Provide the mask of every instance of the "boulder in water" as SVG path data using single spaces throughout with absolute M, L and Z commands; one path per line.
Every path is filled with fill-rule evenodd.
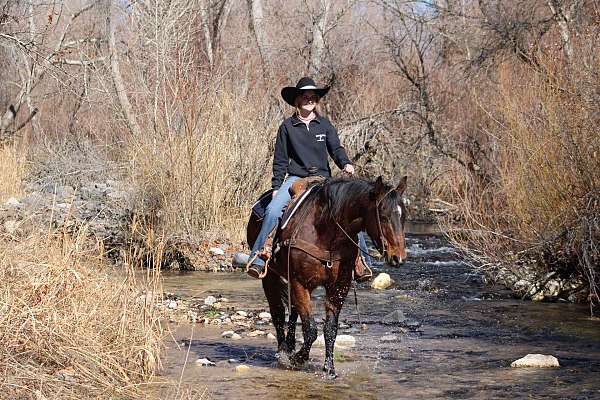
M 557 358 L 551 355 L 535 354 L 529 354 L 524 357 L 517 360 L 511 363 L 511 367 L 516 368 L 552 368 L 561 367 Z
M 389 287 L 393 282 L 389 274 L 385 273 L 380 273 L 373 281 L 370 286 L 375 289 L 385 289 Z

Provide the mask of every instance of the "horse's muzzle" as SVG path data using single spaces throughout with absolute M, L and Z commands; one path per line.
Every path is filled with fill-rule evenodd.
M 387 258 L 388 265 L 389 264 L 393 266 L 400 266 L 403 262 L 403 258 L 397 255 L 393 255 L 388 257 Z

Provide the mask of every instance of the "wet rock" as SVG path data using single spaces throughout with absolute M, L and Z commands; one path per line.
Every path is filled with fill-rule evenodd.
M 250 367 L 244 364 L 243 364 L 236 366 L 235 370 L 239 373 L 244 373 L 250 371 Z
M 202 358 L 197 360 L 196 359 L 196 364 L 207 367 L 211 366 L 215 366 L 216 364 L 208 359 L 209 358 Z
M 383 324 L 390 325 L 398 325 L 403 323 L 407 321 L 407 319 L 403 312 L 399 310 L 396 310 L 384 316 L 383 321 L 382 319 Z
M 234 331 L 230 330 L 228 331 L 226 331 L 221 334 L 222 337 L 227 338 L 231 338 L 235 333 Z
M 263 320 L 271 320 L 272 318 L 271 314 L 268 312 L 263 312 L 259 313 L 259 318 Z
M 392 343 L 397 342 L 401 339 L 397 336 L 392 334 L 393 335 L 385 335 L 380 338 L 380 342 L 383 343 Z
M 522 368 L 526 367 L 535 368 L 552 368 L 561 367 L 557 358 L 551 355 L 535 354 L 528 354 L 528 355 L 511 363 L 511 367 L 516 368 Z
M 204 300 L 204 304 L 209 306 L 214 304 L 218 301 L 217 300 L 214 296 L 207 296 Z
M 232 340 L 238 340 L 242 339 L 242 336 L 236 333 L 234 333 L 231 337 Z
M 385 273 L 380 273 L 373 281 L 371 284 L 371 288 L 376 289 L 385 289 L 389 287 L 393 282 L 389 274 Z
M 248 333 L 247 336 L 250 337 L 262 336 L 266 335 L 266 332 L 264 331 L 259 330 L 255 330 L 253 331 Z
M 266 337 L 268 337 L 266 338 L 273 341 L 276 340 L 276 336 L 271 333 L 268 333 Z
M 355 347 L 356 343 L 356 339 L 350 335 L 342 334 L 344 335 L 337 335 L 334 347 L 336 349 L 346 349 Z M 324 347 L 325 345 L 324 335 L 319 335 L 314 344 L 315 347 Z
M 221 248 L 215 247 L 213 247 L 209 249 L 209 252 L 213 255 L 218 256 L 222 256 L 226 253 Z
M 557 296 L 560 294 L 561 290 L 561 284 L 559 281 L 555 280 L 551 280 L 546 283 L 545 288 L 545 294 L 548 296 Z
M 232 258 L 231 262 L 233 266 L 241 267 L 246 266 L 249 260 L 249 255 L 242 253 L 235 253 Z

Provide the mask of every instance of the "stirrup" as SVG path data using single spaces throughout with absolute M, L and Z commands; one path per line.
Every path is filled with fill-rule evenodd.
M 261 255 L 258 251 L 248 262 L 246 265 L 246 271 L 248 275 L 254 278 L 259 279 L 263 279 L 267 275 L 268 269 L 268 264 L 270 260 L 270 257 L 266 260 L 264 265 L 254 264 L 253 265 L 253 261 Z

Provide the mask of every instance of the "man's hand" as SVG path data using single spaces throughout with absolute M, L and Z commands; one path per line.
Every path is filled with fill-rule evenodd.
M 273 190 L 272 195 L 273 199 L 275 197 L 278 191 L 277 190 Z
M 351 164 L 346 164 L 343 169 L 343 171 L 351 175 L 353 175 L 355 172 L 354 166 Z

